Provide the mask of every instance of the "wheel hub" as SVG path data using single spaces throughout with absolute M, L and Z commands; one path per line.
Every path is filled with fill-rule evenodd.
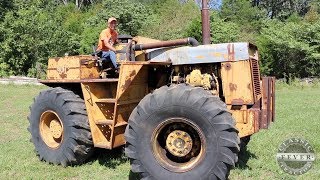
M 57 113 L 53 111 L 49 110 L 43 112 L 40 118 L 39 127 L 40 135 L 44 143 L 49 147 L 53 149 L 55 149 L 59 147 L 62 141 L 63 137 L 63 125 Z
M 190 120 L 185 118 L 177 117 L 173 117 L 165 120 L 156 127 L 151 138 L 153 154 L 160 165 L 170 171 L 175 172 L 185 172 L 190 170 L 202 161 L 204 157 L 206 144 L 203 133 L 197 125 Z
M 62 135 L 62 127 L 59 121 L 60 120 L 54 119 L 50 122 L 50 131 L 52 136 L 57 139 L 61 137 Z
M 168 136 L 166 140 L 166 146 L 169 152 L 174 155 L 180 157 L 186 156 L 191 150 L 193 144 L 191 136 L 186 132 L 185 131 L 177 130 L 173 130 Z

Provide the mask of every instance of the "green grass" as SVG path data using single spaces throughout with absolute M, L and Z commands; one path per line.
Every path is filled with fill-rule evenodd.
M 33 145 L 29 141 L 30 135 L 27 130 L 28 122 L 26 118 L 29 112 L 29 106 L 34 98 L 44 86 L 28 86 L 0 85 L 0 137 L 0 179 L 103 179 L 127 179 L 131 175 L 129 162 L 123 153 L 123 148 L 117 149 L 112 151 L 104 150 L 97 150 L 94 156 L 85 164 L 80 166 L 64 168 L 60 166 L 52 165 L 39 161 L 33 150 Z M 292 137 L 302 137 L 309 141 L 314 148 L 317 157 L 320 157 L 320 142 L 319 138 L 320 134 L 320 86 L 294 86 L 278 85 L 276 95 L 276 122 L 272 124 L 269 130 L 262 130 L 258 133 L 253 135 L 246 151 L 241 155 L 239 165 L 231 171 L 229 179 L 320 179 L 320 163 L 317 159 L 312 169 L 304 175 L 298 176 L 292 176 L 285 173 L 280 169 L 275 159 L 278 146 L 286 139 Z

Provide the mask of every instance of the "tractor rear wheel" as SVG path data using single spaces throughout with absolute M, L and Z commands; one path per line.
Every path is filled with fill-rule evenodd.
M 30 125 L 28 129 L 32 136 L 31 139 L 35 147 L 36 152 L 40 159 L 50 163 L 63 165 L 63 166 L 79 164 L 83 162 L 92 154 L 93 148 L 93 144 L 84 101 L 77 95 L 73 92 L 59 87 L 42 91 L 35 99 L 33 104 L 30 108 L 30 114 L 28 118 Z
M 181 179 L 185 180 L 202 179 L 226 179 L 232 166 L 233 168 L 238 159 L 239 145 L 240 141 L 235 127 L 235 123 L 231 115 L 227 110 L 226 106 L 219 98 L 212 95 L 207 91 L 202 88 L 199 88 L 180 84 L 178 85 L 164 86 L 145 97 L 134 110 L 130 116 L 128 125 L 125 133 L 126 143 L 125 151 L 127 155 L 131 160 L 132 171 L 140 174 L 142 178 L 163 180 L 172 179 Z

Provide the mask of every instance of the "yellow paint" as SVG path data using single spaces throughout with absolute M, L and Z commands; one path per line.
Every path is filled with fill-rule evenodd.
M 124 133 L 130 114 L 139 102 L 148 92 L 147 76 L 148 71 L 144 63 L 138 64 L 135 62 L 122 63 L 120 67 L 120 73 L 118 82 L 86 83 L 81 83 L 81 86 L 88 115 L 94 145 L 97 147 L 110 149 L 125 144 Z
M 50 58 L 48 62 L 47 79 L 50 80 L 78 80 L 92 78 L 99 78 L 99 69 L 96 64 L 96 62 L 93 58 L 92 56 L 85 56 L 81 55 L 83 56 L 69 56 L 58 58 Z M 83 61 L 87 61 L 87 65 L 80 62 Z
M 231 111 L 233 117 L 236 121 L 236 126 L 239 131 L 239 138 L 244 137 L 255 133 L 254 124 L 254 117 L 252 111 L 248 110 L 233 110 L 235 111 Z
M 205 57 L 201 55 L 195 57 L 198 59 L 204 59 Z
M 222 67 L 221 68 L 221 75 L 223 91 L 225 98 L 226 105 L 227 104 L 231 104 L 233 100 L 239 99 L 243 100 L 245 104 L 254 104 L 255 101 L 253 96 L 252 79 L 251 68 L 250 61 L 248 60 L 247 61 L 227 62 L 221 63 Z
M 216 57 L 223 57 L 223 54 L 221 53 L 215 52 L 209 53 L 211 56 Z

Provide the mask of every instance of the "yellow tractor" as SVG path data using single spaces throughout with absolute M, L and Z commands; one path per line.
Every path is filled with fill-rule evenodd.
M 100 57 L 90 55 L 70 56 L 48 59 L 47 79 L 39 81 L 52 88 L 43 91 L 35 98 L 28 117 L 30 124 L 29 128 L 36 151 L 40 159 L 54 164 L 60 164 L 64 166 L 80 164 L 90 157 L 94 148 L 100 148 L 111 149 L 125 145 L 125 153 L 130 158 L 132 171 L 140 174 L 142 178 L 157 179 L 226 179 L 231 168 L 235 166 L 240 148 L 240 140 L 244 144 L 248 142 L 250 136 L 262 129 L 266 129 L 274 119 L 274 77 L 260 77 L 258 51 L 256 46 L 249 43 L 236 43 L 210 44 L 209 37 L 208 13 L 205 7 L 203 11 L 203 36 L 204 42 L 201 46 L 195 39 L 190 38 L 167 41 L 162 41 L 141 37 L 120 36 L 117 46 L 117 60 L 120 67 L 118 75 L 106 72 L 101 65 Z

